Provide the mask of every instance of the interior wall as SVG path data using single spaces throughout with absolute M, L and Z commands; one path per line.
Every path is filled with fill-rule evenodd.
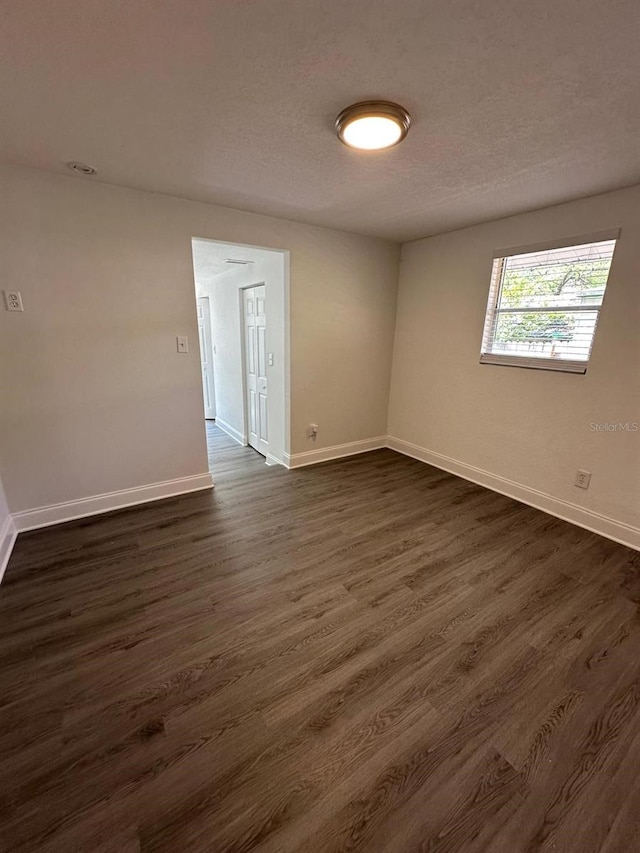
M 282 463 L 285 450 L 289 404 L 286 346 L 289 330 L 287 320 L 287 296 L 285 287 L 287 259 L 284 253 L 257 249 L 253 247 L 226 247 L 230 256 L 236 255 L 253 260 L 250 264 L 233 267 L 226 272 L 212 274 L 207 268 L 206 259 L 208 255 L 219 256 L 219 245 L 210 241 L 195 240 L 193 245 L 196 295 L 210 298 L 216 389 L 217 421 L 247 444 L 247 431 L 245 419 L 244 377 L 241 290 L 249 286 L 264 283 L 266 287 L 266 313 L 267 319 L 266 340 L 267 352 L 273 354 L 273 365 L 268 366 L 268 420 L 269 454 Z
M 290 250 L 291 378 L 291 453 L 374 437 L 385 434 L 397 287 L 398 246 L 390 242 L 189 201 L 101 184 L 88 179 L 4 166 L 0 170 L 0 251 L 4 286 L 22 291 L 25 313 L 0 312 L 0 382 L 4 400 L 0 416 L 0 466 L 11 511 L 15 512 L 207 472 L 207 464 L 190 239 L 197 237 Z M 176 353 L 176 335 L 189 335 L 190 353 Z M 320 433 L 315 445 L 305 437 L 308 422 L 319 423 Z
M 3 532 L 10 516 L 8 505 L 1 478 L 0 480 L 0 535 Z
M 12 548 L 15 537 L 15 530 L 3 487 L 2 481 L 0 479 L 0 581 L 2 579 Z
M 389 415 L 389 434 L 424 449 L 502 477 L 634 527 L 640 526 L 640 434 L 632 426 L 640 420 L 640 286 L 640 186 L 540 210 L 403 245 Z M 582 375 L 479 364 L 480 347 L 494 250 L 589 234 L 621 227 L 588 371 Z M 572 483 L 578 468 L 593 472 L 589 491 L 577 489 Z M 598 426 L 628 422 L 630 431 Z
M 208 296 L 210 301 L 212 334 L 214 350 L 214 370 L 216 385 L 216 409 L 217 419 L 236 433 L 246 442 L 243 411 L 241 344 L 239 322 L 238 289 L 241 282 L 245 279 L 246 271 L 244 267 L 235 268 L 226 273 L 206 279 L 199 276 L 196 268 L 196 292 L 198 296 Z

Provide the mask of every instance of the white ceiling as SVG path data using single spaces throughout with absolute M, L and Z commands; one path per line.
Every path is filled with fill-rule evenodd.
M 0 14 L 0 160 L 61 172 L 69 159 L 96 165 L 100 180 L 404 241 L 483 220 L 640 182 L 640 2 L 634 0 L 285 0 L 2 0 Z M 415 122 L 405 143 L 385 153 L 358 154 L 340 145 L 333 132 L 333 118 L 348 103 L 374 96 L 398 101 L 409 109 Z

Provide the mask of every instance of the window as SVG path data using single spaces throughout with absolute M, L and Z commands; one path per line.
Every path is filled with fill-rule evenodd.
M 480 361 L 486 363 L 539 368 L 581 373 L 586 371 L 606 287 L 617 235 L 607 234 L 589 242 L 499 256 L 494 258 Z

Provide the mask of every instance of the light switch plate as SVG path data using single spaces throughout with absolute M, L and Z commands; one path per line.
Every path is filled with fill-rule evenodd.
M 188 353 L 188 336 L 177 336 L 177 351 L 180 353 Z
M 10 291 L 6 290 L 3 291 L 6 310 L 9 311 L 17 311 L 21 312 L 24 311 L 21 294 L 19 291 Z

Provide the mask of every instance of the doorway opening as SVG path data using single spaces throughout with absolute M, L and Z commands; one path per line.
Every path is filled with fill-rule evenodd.
M 284 464 L 285 454 L 289 452 L 289 330 L 288 293 L 289 253 L 283 250 L 229 243 L 194 237 L 192 245 L 195 291 L 202 373 L 203 411 L 211 471 L 215 472 L 216 451 L 225 443 L 215 440 L 220 431 L 240 445 L 260 455 L 268 465 Z

